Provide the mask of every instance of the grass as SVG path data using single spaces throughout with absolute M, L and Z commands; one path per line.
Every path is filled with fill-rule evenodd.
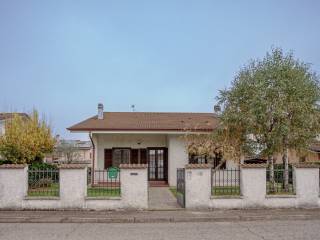
M 35 197 L 58 197 L 59 195 L 59 184 L 57 183 L 53 184 L 52 183 L 50 187 L 46 187 L 30 188 L 28 190 L 28 196 Z
M 287 191 L 283 186 L 282 183 L 274 183 L 274 185 L 276 186 L 272 187 L 270 182 L 267 182 L 267 195 L 290 195 L 294 194 L 294 191 L 293 184 L 289 184 L 288 189 Z
M 121 193 L 121 191 L 119 187 L 115 188 L 110 188 L 92 187 L 88 187 L 87 190 L 87 196 L 90 197 L 119 197 Z
M 174 196 L 175 197 L 177 197 L 177 191 L 176 187 L 170 187 L 169 189 Z
M 240 194 L 240 186 L 222 186 L 224 187 L 218 186 L 219 187 L 215 186 L 217 187 L 213 187 L 212 192 L 213 196 L 239 196 Z

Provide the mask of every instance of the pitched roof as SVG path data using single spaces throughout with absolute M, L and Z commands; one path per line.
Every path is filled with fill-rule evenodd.
M 97 115 L 72 126 L 66 129 L 73 131 L 195 131 L 206 132 L 214 130 L 218 125 L 218 117 L 213 113 L 188 113 L 166 112 L 104 112 L 104 119 L 98 119 Z
M 12 117 L 16 114 L 22 117 L 30 118 L 29 117 L 29 115 L 25 113 L 13 112 L 11 113 L 0 113 L 0 120 L 4 120 L 14 118 Z

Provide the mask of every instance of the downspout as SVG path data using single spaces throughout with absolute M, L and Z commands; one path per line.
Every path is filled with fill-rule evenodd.
M 91 184 L 95 183 L 94 182 L 94 177 L 95 173 L 94 175 L 95 165 L 95 145 L 92 138 L 91 133 L 90 131 L 89 133 L 89 137 L 91 141 L 93 147 L 93 151 L 92 155 L 93 159 L 92 158 L 93 163 L 92 161 L 92 165 L 91 176 L 92 174 L 91 179 Z

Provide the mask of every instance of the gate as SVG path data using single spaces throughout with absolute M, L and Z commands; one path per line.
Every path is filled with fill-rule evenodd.
M 184 208 L 185 206 L 185 169 L 183 168 L 178 168 L 177 171 L 177 201 L 180 206 Z

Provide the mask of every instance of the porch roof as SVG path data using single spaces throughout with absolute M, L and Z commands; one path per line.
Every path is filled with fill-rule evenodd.
M 189 131 L 202 132 L 208 132 L 213 130 L 218 127 L 218 123 L 219 123 L 217 115 L 213 113 L 188 113 L 166 112 L 104 112 L 103 119 L 98 119 L 96 115 L 79 123 L 72 126 L 66 129 L 73 131 L 81 131 L 85 132 L 92 131 L 180 131 L 185 132 Z

